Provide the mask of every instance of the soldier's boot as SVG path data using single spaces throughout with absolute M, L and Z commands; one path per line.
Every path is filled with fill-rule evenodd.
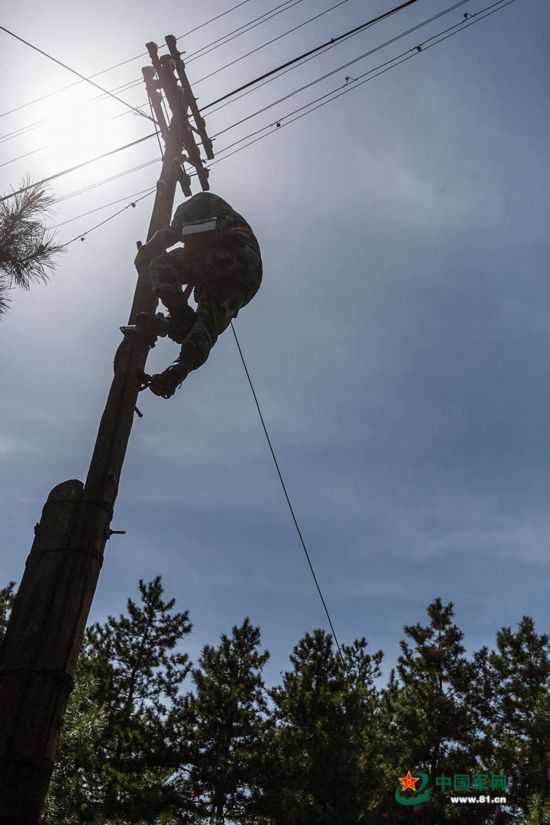
M 173 396 L 176 390 L 181 384 L 192 369 L 179 357 L 165 370 L 159 374 L 152 375 L 149 384 L 149 388 L 154 394 L 167 399 Z

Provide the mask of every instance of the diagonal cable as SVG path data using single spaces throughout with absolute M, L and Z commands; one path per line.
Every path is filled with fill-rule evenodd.
M 346 669 L 346 664 L 328 607 L 324 597 L 317 577 L 301 530 L 289 495 L 286 486 L 267 428 L 253 383 L 244 356 L 233 322 L 231 322 L 231 328 L 243 366 L 254 400 L 265 436 L 273 459 L 278 476 L 290 513 L 310 570 L 315 583 L 316 588 L 320 598 L 344 668 Z
M 151 117 L 104 88 L 97 83 L 41 49 L 3 26 L 0 26 L 0 29 L 37 52 L 79 77 L 81 81 L 85 81 L 104 93 L 148 120 L 152 120 Z

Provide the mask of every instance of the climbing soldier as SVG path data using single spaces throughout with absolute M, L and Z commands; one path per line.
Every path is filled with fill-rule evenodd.
M 248 223 L 222 198 L 210 192 L 200 192 L 180 205 L 176 211 L 171 225 L 158 231 L 138 253 L 136 265 L 147 262 L 154 292 L 170 312 L 167 325 L 160 315 L 146 318 L 146 331 L 167 335 L 182 345 L 180 355 L 165 371 L 147 378 L 149 387 L 154 394 L 167 398 L 171 397 L 189 373 L 202 365 L 206 360 L 219 335 L 223 332 L 242 307 L 249 303 L 259 289 L 262 278 L 262 261 L 258 242 Z M 194 311 L 188 304 L 186 298 L 193 288 L 197 307 Z M 186 244 L 170 252 L 165 250 L 179 242 Z M 188 286 L 185 294 L 182 288 L 184 284 Z

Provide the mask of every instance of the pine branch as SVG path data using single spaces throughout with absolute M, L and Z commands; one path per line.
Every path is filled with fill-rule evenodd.
M 56 243 L 56 236 L 44 227 L 43 221 L 50 213 L 56 200 L 43 188 L 36 185 L 6 201 L 0 202 L 0 317 L 6 310 L 9 302 L 5 295 L 6 290 L 18 287 L 29 289 L 32 283 L 46 282 L 57 264 L 56 256 L 64 250 L 62 246 Z M 29 185 L 28 179 L 23 185 Z

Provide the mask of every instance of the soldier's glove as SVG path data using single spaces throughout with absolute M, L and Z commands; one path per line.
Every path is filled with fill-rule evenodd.
M 142 267 L 147 266 L 152 257 L 149 250 L 147 249 L 147 245 L 144 245 L 139 248 L 134 261 L 135 266 L 138 270 Z
M 175 244 L 180 240 L 179 233 L 168 226 L 157 231 L 147 243 L 139 247 L 135 260 L 136 267 L 146 264 L 155 257 L 163 254 L 167 248 Z

